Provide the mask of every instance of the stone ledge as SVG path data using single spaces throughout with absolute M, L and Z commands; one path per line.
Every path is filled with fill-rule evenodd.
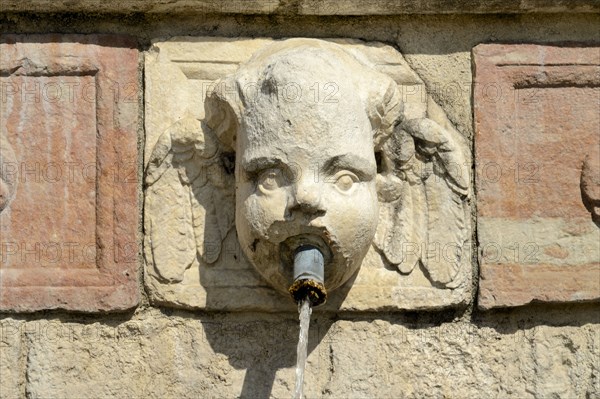
M 487 265 L 483 264 L 481 271 L 478 305 L 480 309 L 485 310 L 498 307 L 507 307 L 520 306 L 535 302 L 559 303 L 570 302 L 598 302 L 600 295 L 600 264 L 568 265 L 521 265 L 517 264 Z
M 120 1 L 88 0 L 4 0 L 0 6 L 0 12 L 87 12 L 110 13 L 187 13 L 210 14 L 249 14 L 323 16 L 343 15 L 348 16 L 376 15 L 429 14 L 492 14 L 509 13 L 513 14 L 530 13 L 594 13 L 600 11 L 600 3 L 588 0 L 507 0 L 500 2 L 490 2 L 482 0 L 371 0 L 367 1 L 357 0 L 236 0 L 225 2 L 218 0 L 128 0 Z

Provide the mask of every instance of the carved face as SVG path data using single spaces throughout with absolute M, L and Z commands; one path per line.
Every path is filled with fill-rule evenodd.
M 277 70 L 287 68 L 276 64 L 264 81 L 259 83 L 256 94 L 246 106 L 238 132 L 236 155 L 236 226 L 240 242 L 245 254 L 267 281 L 280 290 L 287 290 L 293 281 L 292 253 L 299 245 L 308 243 L 320 247 L 325 256 L 325 285 L 328 290 L 334 289 L 348 280 L 358 269 L 374 237 L 378 218 L 378 205 L 375 181 L 377 170 L 373 147 L 372 129 L 367 114 L 353 85 L 325 72 L 317 77 L 307 74 L 287 74 Z M 314 92 L 309 90 L 312 85 L 320 85 L 322 90 L 327 83 L 331 94 L 324 102 L 324 93 L 315 102 Z M 283 96 L 281 92 L 292 83 L 304 94 L 292 98 Z

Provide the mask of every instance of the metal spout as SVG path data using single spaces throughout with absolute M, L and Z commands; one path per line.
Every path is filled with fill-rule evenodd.
M 310 245 L 304 245 L 296 249 L 294 257 L 294 283 L 290 286 L 289 291 L 296 303 L 299 303 L 307 297 L 313 307 L 318 306 L 326 302 L 327 294 L 324 284 L 324 257 L 321 251 L 317 247 Z

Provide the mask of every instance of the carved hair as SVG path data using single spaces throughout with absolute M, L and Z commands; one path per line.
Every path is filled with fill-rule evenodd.
M 388 76 L 377 71 L 369 65 L 367 60 L 361 60 L 338 44 L 314 39 L 290 39 L 273 44 L 258 52 L 234 74 L 218 81 L 212 91 L 208 93 L 205 103 L 205 122 L 222 144 L 225 152 L 235 152 L 237 135 L 244 109 L 253 99 L 251 90 L 274 90 L 272 72 L 284 57 L 286 62 L 294 63 L 299 72 L 310 74 L 315 73 L 302 64 L 302 60 L 309 58 L 342 75 L 344 80 L 352 79 L 353 85 L 358 93 L 371 125 L 375 151 L 379 150 L 392 133 L 394 128 L 403 121 L 403 105 L 397 84 Z M 353 71 L 346 74 L 338 71 Z

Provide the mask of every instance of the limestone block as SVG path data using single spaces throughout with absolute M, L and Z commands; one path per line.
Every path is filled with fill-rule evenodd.
M 25 367 L 25 349 L 22 340 L 25 323 L 22 321 L 9 318 L 5 318 L 0 321 L 0 397 L 3 399 L 15 399 L 25 397 L 25 386 L 26 382 Z
M 27 392 L 29 397 L 93 397 L 102 398 L 115 397 L 142 398 L 251 397 L 288 397 L 293 388 L 295 351 L 298 330 L 295 318 L 272 320 L 228 320 L 212 319 L 200 321 L 178 316 L 167 318 L 156 312 L 141 317 L 108 325 L 99 322 L 84 324 L 43 320 L 30 322 L 27 327 L 26 342 L 29 348 L 26 367 L 28 379 Z M 315 396 L 323 383 L 325 362 L 321 360 L 322 352 L 313 350 L 309 357 L 306 381 L 308 394 Z
M 598 219 L 600 176 L 600 115 L 597 108 L 600 95 L 598 69 L 600 65 L 600 48 L 576 46 L 567 47 L 528 45 L 479 45 L 474 49 L 475 73 L 474 100 L 475 106 L 478 231 L 481 263 L 479 306 L 485 308 L 522 305 L 533 301 L 556 302 L 597 301 L 600 297 L 600 226 Z
M 0 280 L 0 310 L 24 312 L 56 308 L 89 312 L 127 309 L 137 304 L 138 216 L 137 142 L 139 101 L 138 56 L 134 41 L 127 37 L 96 35 L 85 36 L 59 35 L 22 36 L 4 35 L 0 44 Z
M 325 284 L 335 288 L 323 309 L 352 311 L 436 309 L 467 304 L 471 290 L 469 188 L 470 155 L 466 143 L 431 96 L 404 95 L 426 90 L 424 83 L 394 48 L 382 44 L 348 40 L 289 40 L 183 37 L 155 42 L 146 57 L 146 105 L 145 282 L 153 304 L 214 310 L 292 311 L 296 308 L 285 291 L 291 282 L 290 270 L 277 266 L 288 236 L 313 237 L 312 243 L 332 248 L 331 268 L 325 271 Z M 355 183 L 368 197 L 342 198 L 333 190 L 328 210 L 318 211 L 320 227 L 267 222 L 279 218 L 279 203 L 246 206 L 257 186 L 245 173 L 246 151 L 310 155 L 286 165 L 286 173 L 273 170 L 273 176 L 258 185 L 262 188 L 312 187 L 306 190 L 330 190 L 328 171 L 310 168 L 325 165 L 332 148 L 346 156 L 354 154 L 370 161 L 367 171 L 348 181 L 348 189 Z M 263 88 L 266 63 L 286 57 L 279 65 L 294 65 L 294 51 L 314 52 L 310 68 L 304 62 L 269 75 L 276 95 L 266 95 Z M 317 52 L 328 52 L 338 67 L 329 69 L 321 65 L 331 59 Z M 295 193 L 300 213 L 310 208 Z M 369 137 L 350 132 L 358 125 Z M 342 262 L 348 269 L 336 275 L 336 267 L 343 269 Z M 262 150 L 252 143 L 265 143 Z M 253 247 L 262 254 L 255 257 Z
M 372 320 L 348 315 L 342 320 L 313 314 L 309 337 L 309 355 L 306 370 L 305 397 L 346 398 L 383 397 L 480 397 L 482 391 L 493 397 L 541 398 L 552 397 L 585 398 L 597 397 L 600 392 L 600 372 L 598 362 L 600 331 L 595 311 L 591 306 L 584 312 L 578 311 L 546 311 L 532 323 L 532 314 L 508 315 L 499 323 L 497 316 L 474 322 L 430 323 L 420 318 L 411 322 L 398 318 Z M 81 323 L 44 320 L 30 321 L 22 328 L 28 353 L 20 373 L 27 376 L 27 397 L 168 398 L 226 397 L 277 398 L 291 397 L 294 387 L 294 369 L 298 328 L 297 316 L 292 314 L 256 315 L 233 314 L 196 317 L 193 313 L 175 312 L 169 316 L 151 309 L 126 320 Z
M 324 341 L 329 343 L 331 356 L 330 376 L 322 389 L 330 397 L 362 398 L 367 397 L 479 397 L 482 391 L 495 397 L 535 398 L 540 397 L 584 397 L 598 393 L 597 372 L 594 358 L 597 354 L 597 326 L 559 328 L 548 326 L 517 328 L 510 333 L 464 323 L 452 323 L 415 329 L 382 321 L 372 322 L 338 321 L 330 330 Z M 360 349 L 355 346 L 360 341 Z

